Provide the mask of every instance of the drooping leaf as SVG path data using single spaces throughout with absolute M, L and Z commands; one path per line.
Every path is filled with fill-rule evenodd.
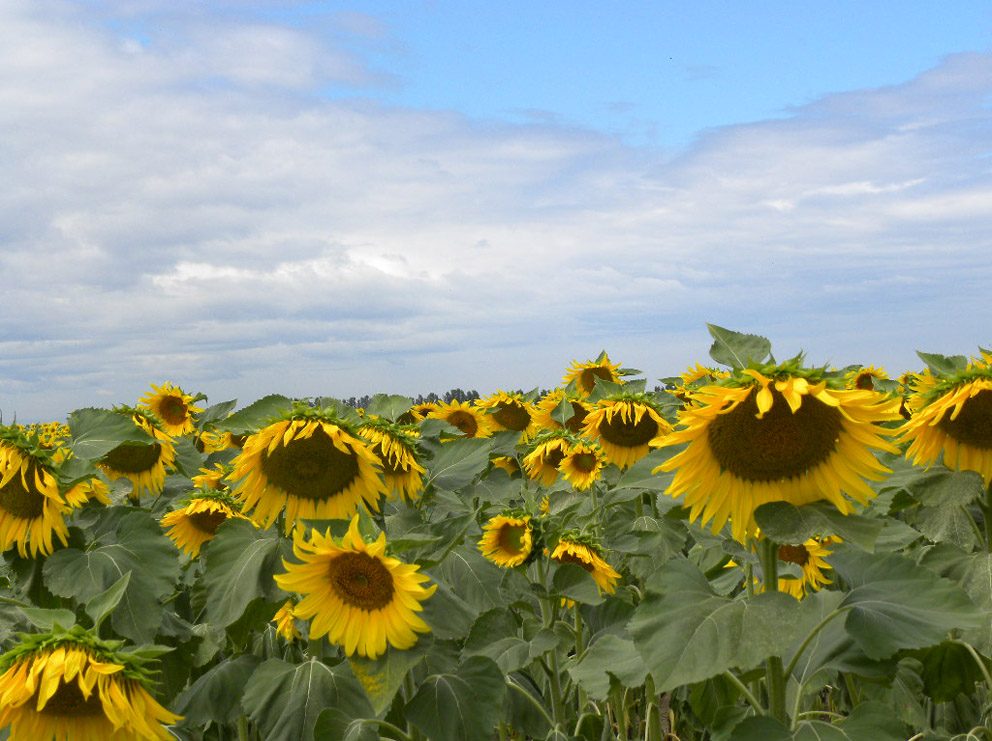
M 577 564 L 571 563 L 558 564 L 552 579 L 553 590 L 557 594 L 580 603 L 594 605 L 601 604 L 604 600 L 596 583 L 591 574 Z
M 115 448 L 124 443 L 149 444 L 153 442 L 153 438 L 136 424 L 129 416 L 108 410 L 95 408 L 87 408 L 74 411 L 68 416 L 68 424 L 70 431 L 70 447 L 75 457 L 92 460 L 100 459 Z
M 710 356 L 718 363 L 735 368 L 743 369 L 752 364 L 758 364 L 764 362 L 771 352 L 771 344 L 768 339 L 757 335 L 745 334 L 730 330 L 711 324 L 706 325 L 714 341 L 709 352 Z
M 86 604 L 86 611 L 93 621 L 94 626 L 98 629 L 105 617 L 119 604 L 130 581 L 132 571 L 127 571 L 114 584 L 105 591 L 92 597 Z
M 404 709 L 404 716 L 431 741 L 477 741 L 490 737 L 500 715 L 507 689 L 503 673 L 492 659 L 479 656 L 467 658 L 453 673 L 437 674 L 427 677 Z
M 920 661 L 924 692 L 936 702 L 950 702 L 960 695 L 972 692 L 976 682 L 981 682 L 984 676 L 974 657 L 965 645 L 956 641 L 945 641 L 938 645 L 917 651 L 912 654 Z M 988 659 L 978 656 L 989 669 L 991 663 Z
M 433 571 L 451 585 L 455 592 L 476 610 L 486 611 L 502 604 L 499 588 L 503 575 L 501 569 L 482 555 L 474 544 L 466 544 L 452 550 L 441 564 L 435 567 Z
M 856 515 L 844 515 L 833 505 L 825 501 L 815 502 L 798 507 L 788 502 L 778 501 L 760 505 L 754 512 L 755 519 L 763 534 L 778 543 L 801 544 L 812 537 L 834 535 L 841 537 L 844 541 L 866 550 L 872 550 L 876 539 L 884 526 L 884 520 Z
M 75 623 L 75 615 L 72 611 L 64 609 L 53 609 L 34 607 L 18 607 L 18 609 L 30 623 L 42 631 L 51 631 L 55 624 L 65 628 L 71 628 Z
M 605 635 L 594 642 L 578 662 L 567 669 L 570 675 L 593 699 L 604 700 L 609 692 L 611 674 L 623 687 L 635 688 L 644 684 L 649 670 L 631 640 L 612 635 Z
M 262 661 L 259 657 L 248 654 L 224 660 L 201 676 L 178 696 L 174 703 L 175 712 L 183 716 L 182 726 L 195 728 L 209 722 L 230 723 L 245 714 L 240 701 L 246 679 Z

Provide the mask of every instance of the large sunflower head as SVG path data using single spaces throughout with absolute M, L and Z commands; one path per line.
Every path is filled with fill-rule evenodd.
M 657 447 L 661 439 L 672 431 L 672 427 L 661 415 L 649 398 L 643 394 L 622 394 L 600 400 L 586 418 L 584 424 L 584 434 L 591 439 L 598 441 L 608 461 L 624 470 L 648 454 L 652 447 Z
M 455 400 L 448 403 L 439 403 L 436 408 L 428 414 L 428 418 L 440 419 L 457 428 L 464 434 L 459 437 L 471 438 L 478 437 L 491 437 L 493 433 L 492 425 L 488 418 L 489 416 L 472 404 Z
M 275 580 L 280 588 L 304 596 L 294 609 L 295 616 L 304 620 L 311 619 L 310 638 L 319 638 L 326 635 L 329 641 L 343 647 L 347 656 L 356 654 L 374 659 L 385 652 L 388 644 L 403 651 L 416 644 L 417 634 L 431 630 L 417 613 L 423 610 L 422 603 L 434 593 L 438 585 L 424 587 L 429 577 L 420 573 L 418 565 L 405 563 L 386 554 L 386 540 L 384 532 L 373 542 L 367 543 L 360 534 L 357 514 L 352 520 L 347 533 L 340 543 L 335 542 L 329 530 L 323 535 L 313 530 L 308 540 L 294 539 L 294 553 L 301 563 L 283 562 L 288 573 L 276 575 Z
M 537 480 L 544 486 L 552 486 L 559 476 L 559 466 L 572 447 L 574 438 L 566 433 L 562 432 L 543 432 L 533 441 L 530 451 L 523 457 L 523 467 L 526 471 L 530 479 Z
M 83 741 L 102 739 L 168 740 L 174 737 L 162 726 L 175 724 L 181 718 L 161 706 L 148 691 L 150 673 L 142 665 L 148 660 L 139 652 L 127 653 L 75 627 L 71 630 L 23 636 L 20 644 L 0 657 L 0 728 L 9 728 L 12 739 L 79 739 Z
M 494 394 L 478 399 L 474 402 L 476 407 L 486 412 L 491 426 L 495 431 L 504 430 L 519 432 L 521 441 L 529 440 L 539 428 L 535 415 L 534 404 L 518 392 L 498 391 Z
M 898 439 L 903 442 L 911 442 L 905 453 L 915 465 L 931 466 L 943 454 L 943 464 L 954 470 L 974 470 L 982 475 L 987 487 L 992 481 L 992 368 L 983 356 L 968 363 L 961 362 L 957 368 L 945 368 L 935 374 L 929 370 L 908 377 L 909 394 L 905 403 L 912 416 L 898 429 Z
M 49 452 L 40 445 L 37 438 L 26 436 L 14 427 L 0 427 L 0 550 L 5 551 L 16 545 L 20 555 L 26 557 L 29 550 L 32 557 L 51 554 L 53 550 L 53 535 L 58 537 L 64 546 L 67 542 L 68 532 L 64 517 L 71 508 L 60 492 L 55 465 Z
M 194 405 L 194 396 L 187 394 L 180 388 L 167 381 L 160 386 L 151 385 L 152 390 L 140 398 L 138 407 L 148 410 L 160 420 L 162 427 L 169 435 L 176 437 L 191 433 L 194 429 L 194 414 L 202 412 L 202 408 Z
M 227 520 L 233 518 L 249 519 L 240 513 L 237 505 L 229 495 L 215 490 L 201 489 L 182 502 L 180 507 L 164 515 L 160 523 L 163 528 L 167 528 L 166 534 L 178 548 L 192 558 L 198 558 L 202 546 L 214 537 L 220 525 Z
M 424 487 L 423 476 L 427 471 L 420 463 L 416 443 L 418 433 L 415 427 L 397 424 L 381 418 L 369 416 L 365 418 L 363 426 L 359 430 L 359 434 L 371 444 L 372 451 L 381 461 L 383 478 L 390 494 L 411 502 L 418 499 Z
M 566 430 L 574 434 L 580 433 L 585 418 L 589 411 L 590 407 L 580 396 L 577 392 L 570 392 L 562 388 L 552 390 L 543 396 L 535 405 L 534 416 L 537 425 L 544 430 Z
M 595 386 L 597 379 L 608 381 L 614 383 L 623 383 L 619 372 L 620 364 L 612 364 L 604 350 L 595 360 L 588 360 L 584 362 L 575 361 L 568 367 L 562 381 L 565 385 L 574 381 L 578 392 L 583 398 L 591 394 Z
M 599 478 L 606 463 L 606 458 L 600 446 L 596 443 L 584 440 L 577 440 L 567 451 L 559 464 L 558 469 L 562 476 L 571 484 L 574 489 L 581 491 L 590 488 Z
M 230 479 L 240 480 L 234 492 L 235 497 L 252 517 L 266 528 L 272 525 L 281 513 L 285 512 L 285 532 L 289 535 L 298 519 L 348 519 L 364 504 L 369 510 L 378 511 L 380 498 L 388 493 L 380 475 L 381 463 L 367 442 L 330 411 L 315 409 L 299 404 L 248 438 L 242 451 L 232 462 L 234 469 Z
M 822 369 L 803 369 L 798 358 L 783 364 L 735 371 L 727 380 L 693 390 L 689 406 L 679 412 L 678 429 L 660 441 L 660 446 L 687 444 L 682 450 L 653 471 L 677 471 L 666 492 L 675 497 L 683 495 L 692 521 L 700 517 L 716 532 L 730 519 L 733 537 L 742 542 L 757 531 L 752 512 L 760 505 L 772 501 L 788 501 L 796 506 L 826 498 L 845 514 L 853 510 L 845 494 L 864 504 L 874 493 L 864 479 L 881 480 L 889 472 L 869 450 L 878 449 L 898 453 L 898 449 L 882 437 L 888 433 L 877 424 L 898 418 L 899 401 L 868 390 L 848 390 L 830 387 Z M 843 382 L 830 379 L 837 386 Z
M 123 478 L 129 480 L 132 484 L 131 498 L 138 501 L 145 492 L 155 497 L 163 491 L 167 470 L 175 463 L 175 448 L 173 440 L 159 425 L 156 419 L 143 411 L 124 407 L 114 410 L 130 419 L 153 438 L 155 442 L 145 443 L 121 443 L 95 463 L 111 481 Z
M 605 592 L 611 594 L 615 593 L 620 574 L 603 559 L 601 549 L 593 537 L 573 531 L 561 533 L 557 544 L 551 553 L 551 558 L 559 563 L 575 563 L 591 574 L 601 593 Z
M 483 529 L 483 535 L 478 544 L 479 549 L 485 557 L 500 567 L 511 568 L 525 563 L 534 554 L 534 534 L 531 517 L 522 513 L 506 512 L 490 519 Z

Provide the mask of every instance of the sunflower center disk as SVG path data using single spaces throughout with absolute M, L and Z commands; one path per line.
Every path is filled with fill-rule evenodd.
M 592 573 L 595 570 L 593 564 L 588 563 L 572 553 L 563 553 L 562 555 L 558 556 L 556 560 L 560 563 L 570 563 L 579 565 L 588 572 Z
M 227 518 L 227 514 L 220 511 L 215 511 L 211 512 L 197 512 L 187 515 L 188 522 L 195 528 L 205 533 L 212 534 L 216 534 L 218 528 Z
M 579 434 L 582 429 L 584 421 L 588 412 L 582 405 L 572 401 L 573 415 L 565 423 L 564 427 L 574 434 Z
M 657 436 L 658 432 L 657 422 L 646 414 L 638 422 L 626 421 L 618 413 L 606 419 L 599 426 L 599 431 L 602 438 L 608 442 L 619 447 L 636 448 L 646 444 Z
M 467 412 L 458 410 L 453 412 L 445 418 L 445 421 L 462 431 L 467 437 L 474 437 L 478 430 L 478 423 L 472 414 Z
M 87 717 L 100 716 L 104 714 L 102 704 L 95 691 L 88 698 L 84 698 L 83 694 L 76 681 L 67 683 L 61 682 L 55 692 L 45 705 L 40 712 L 45 715 L 60 717 Z M 35 706 L 38 700 L 34 700 Z
M 187 406 L 179 397 L 166 397 L 160 406 L 160 412 L 164 420 L 170 424 L 180 424 L 186 421 L 187 413 Z
M 372 451 L 380 458 L 384 475 L 401 475 L 407 473 L 409 467 L 405 467 L 398 456 L 389 456 L 386 452 L 380 442 Z
M 146 445 L 125 443 L 118 446 L 105 455 L 102 462 L 113 470 L 126 474 L 142 473 L 151 470 L 159 461 L 161 445 L 157 444 Z
M 610 369 L 598 365 L 597 367 L 587 368 L 582 371 L 579 377 L 579 385 L 585 392 L 590 393 L 593 391 L 597 378 L 609 381 L 613 380 Z
M 980 449 L 992 449 L 992 390 L 981 390 L 974 396 L 965 401 L 957 417 L 953 420 L 949 419 L 949 415 L 945 414 L 938 424 L 943 431 L 960 442 Z
M 523 552 L 523 541 L 526 530 L 525 526 L 513 525 L 506 525 L 499 530 L 499 543 L 501 550 L 514 555 L 517 555 Z
M 44 496 L 36 491 L 25 489 L 19 475 L 14 475 L 11 479 L 0 491 L 0 508 L 14 516 L 23 519 L 32 519 L 42 516 L 44 509 Z M 33 467 L 27 474 L 33 478 Z
M 584 473 L 591 473 L 596 467 L 598 460 L 594 454 L 590 453 L 578 453 L 572 458 L 574 468 Z
M 523 431 L 529 426 L 531 419 L 530 414 L 519 402 L 509 401 L 492 414 L 493 419 L 500 425 L 508 430 L 517 431 Z
M 323 500 L 344 492 L 359 475 L 359 466 L 356 454 L 342 452 L 336 447 L 331 439 L 322 429 L 317 429 L 311 437 L 304 439 L 294 439 L 284 446 L 277 446 L 271 454 L 262 456 L 261 469 L 269 481 L 294 497 L 315 500 Z
M 343 601 L 351 606 L 370 611 L 384 608 L 390 604 L 395 590 L 391 573 L 379 560 L 365 553 L 345 553 L 333 558 L 328 567 L 330 580 L 336 595 Z
M 722 468 L 739 478 L 751 481 L 774 481 L 802 475 L 827 458 L 834 449 L 842 424 L 842 415 L 838 410 L 808 395 L 803 397 L 801 407 L 793 413 L 781 393 L 773 389 L 773 406 L 762 418 L 757 419 L 756 390 L 730 411 L 713 419 L 708 428 L 708 442 L 713 455 Z
M 557 469 L 559 465 L 565 456 L 564 452 L 559 448 L 555 448 L 547 453 L 543 458 L 543 464 L 548 467 Z
M 810 555 L 807 549 L 802 545 L 784 545 L 779 547 L 777 556 L 779 560 L 786 562 L 795 563 L 801 566 L 807 565 Z

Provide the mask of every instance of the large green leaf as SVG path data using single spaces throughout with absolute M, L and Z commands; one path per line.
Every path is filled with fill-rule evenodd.
M 449 584 L 457 594 L 476 610 L 485 611 L 501 605 L 500 585 L 503 575 L 502 570 L 492 562 L 483 557 L 475 545 L 466 544 L 452 550 L 442 562 L 432 570 Z
M 407 673 L 420 663 L 433 645 L 432 635 L 422 636 L 411 649 L 401 650 L 391 647 L 381 656 L 374 660 L 356 655 L 349 658 L 348 661 L 355 676 L 366 691 L 376 716 L 381 716 L 388 710 Z
M 798 507 L 788 502 L 778 501 L 764 504 L 755 509 L 754 517 L 764 535 L 778 543 L 801 544 L 815 536 L 840 536 L 843 540 L 866 550 L 872 550 L 876 540 L 884 525 L 884 520 L 854 515 L 844 515 L 833 505 L 823 500 Z
M 964 567 L 958 582 L 977 606 L 982 610 L 987 618 L 977 626 L 964 632 L 962 638 L 973 645 L 986 656 L 992 655 L 992 554 L 978 553 L 968 557 L 964 562 Z
M 173 704 L 175 712 L 183 716 L 182 727 L 193 728 L 212 722 L 223 724 L 233 722 L 245 713 L 240 701 L 246 678 L 261 662 L 261 658 L 251 655 L 242 655 L 237 657 L 224 660 L 201 676 L 178 696 Z
M 124 443 L 149 444 L 153 442 L 153 438 L 133 421 L 130 416 L 104 409 L 94 408 L 84 408 L 72 412 L 67 419 L 70 432 L 70 447 L 76 457 L 92 460 L 100 459 L 115 448 Z
M 84 604 L 95 598 L 105 599 L 105 593 L 130 572 L 131 576 L 118 603 L 110 615 L 114 631 L 138 643 L 151 642 L 162 620 L 161 599 L 171 592 L 179 575 L 179 566 L 175 546 L 164 534 L 158 523 L 147 512 L 126 513 L 120 520 L 116 530 L 116 540 L 84 551 L 73 548 L 58 551 L 45 562 L 43 570 L 46 586 L 56 595 L 75 598 Z M 101 607 L 97 606 L 90 610 L 97 613 Z
M 492 659 L 479 656 L 467 658 L 453 673 L 437 674 L 427 677 L 404 709 L 404 716 L 431 741 L 478 741 L 489 738 L 500 716 L 507 689 L 503 673 Z
M 953 356 L 946 356 L 935 353 L 928 353 L 920 351 L 915 351 L 922 361 L 925 363 L 934 375 L 941 376 L 953 376 L 967 367 L 968 359 L 964 356 L 959 355 Z
M 376 725 L 363 719 L 352 719 L 345 712 L 338 708 L 325 708 L 319 715 L 313 731 L 313 741 L 377 741 L 381 738 L 376 729 Z
M 851 608 L 845 620 L 845 627 L 868 657 L 882 660 L 903 648 L 920 648 L 941 643 L 951 630 L 980 627 L 985 617 L 959 586 L 897 554 L 871 554 L 848 548 L 838 548 L 831 558 L 834 568 L 852 588 L 840 606 Z
M 292 664 L 280 659 L 269 659 L 259 666 L 247 681 L 241 701 L 246 712 L 259 727 L 265 741 L 299 741 L 312 738 L 317 719 L 323 709 L 334 706 L 351 718 L 371 718 L 374 712 L 364 690 L 346 662 L 330 667 L 315 659 L 299 664 Z
M 718 363 L 735 368 L 743 369 L 752 364 L 760 364 L 768 357 L 771 351 L 771 344 L 768 339 L 757 335 L 745 334 L 730 330 L 711 324 L 706 325 L 714 341 L 709 352 L 710 356 Z
M 265 426 L 269 420 L 278 416 L 283 412 L 292 408 L 293 401 L 287 397 L 273 394 L 262 398 L 229 416 L 217 424 L 217 429 L 221 431 L 227 431 L 238 435 L 251 433 Z
M 568 668 L 568 673 L 593 699 L 605 700 L 610 689 L 612 675 L 623 687 L 637 688 L 645 682 L 648 671 L 640 654 L 632 641 L 613 635 L 604 635 L 592 644 L 577 663 Z
M 556 564 L 552 579 L 553 591 L 557 594 L 580 603 L 594 605 L 601 604 L 604 600 L 597 584 L 590 573 L 580 566 L 573 563 Z
M 804 721 L 799 724 L 794 734 L 795 741 L 864 741 L 869 738 L 873 741 L 904 741 L 907 737 L 902 723 L 889 707 L 877 702 L 864 702 L 854 708 L 848 717 L 837 723 L 833 724 L 821 721 Z
M 275 529 L 263 530 L 256 527 L 247 519 L 232 518 L 221 524 L 215 536 L 204 550 L 204 580 L 206 619 L 213 624 L 227 626 L 239 619 L 252 599 L 260 597 L 273 602 L 285 598 L 286 594 L 275 585 L 272 575 L 285 572 L 280 559 L 285 555 L 287 546 L 279 537 Z
M 443 443 L 433 459 L 427 462 L 427 483 L 448 491 L 454 491 L 472 482 L 487 467 L 494 444 L 493 438 L 469 438 L 465 439 L 454 439 Z
M 365 410 L 367 414 L 371 414 L 386 419 L 395 421 L 412 407 L 413 403 L 412 399 L 407 397 L 398 395 L 376 394 L 372 398 Z

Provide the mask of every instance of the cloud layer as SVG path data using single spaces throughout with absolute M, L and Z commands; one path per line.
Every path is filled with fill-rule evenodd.
M 990 342 L 987 317 L 992 179 L 990 172 L 992 54 L 961 54 L 901 85 L 826 96 L 779 119 L 708 130 L 680 154 L 630 147 L 609 135 L 550 123 L 523 125 L 473 120 L 452 111 L 403 109 L 375 103 L 374 90 L 402 82 L 367 63 L 346 34 L 381 35 L 374 18 L 338 16 L 336 35 L 230 13 L 175 15 L 166 4 L 121 2 L 106 16 L 81 16 L 75 3 L 7 2 L 0 11 L 0 156 L 5 176 L 0 195 L 0 411 L 26 421 L 60 417 L 77 406 L 132 403 L 153 383 L 168 379 L 220 401 L 237 396 L 244 404 L 267 393 L 337 395 L 552 386 L 572 359 L 594 357 L 600 349 L 656 379 L 706 357 L 706 321 L 771 337 L 780 358 L 806 348 L 812 362 L 885 364 L 894 373 L 918 366 L 913 349 L 966 354 Z

